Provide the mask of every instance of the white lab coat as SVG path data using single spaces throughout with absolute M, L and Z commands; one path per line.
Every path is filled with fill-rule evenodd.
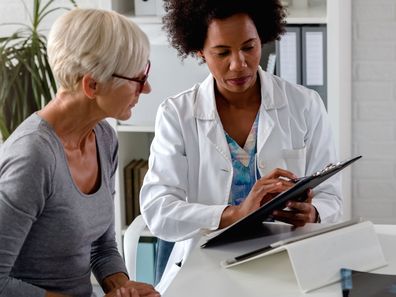
M 229 149 L 216 107 L 214 92 L 214 79 L 210 74 L 203 82 L 188 90 L 166 100 L 159 107 L 156 120 L 155 135 L 151 148 L 148 171 L 145 178 L 140 197 L 141 212 L 151 232 L 156 236 L 169 241 L 177 241 L 171 255 L 158 289 L 163 292 L 179 269 L 174 263 L 186 260 L 189 253 L 202 235 L 218 228 L 222 212 L 228 203 L 233 175 L 233 169 Z M 329 163 L 338 161 L 330 125 L 322 100 L 317 93 L 304 87 L 292 84 L 265 72 L 259 68 L 259 75 L 261 82 L 261 101 L 257 137 L 257 166 L 262 177 L 277 167 L 287 169 L 299 176 L 311 174 L 321 169 Z M 342 204 L 340 192 L 340 175 L 336 175 L 315 189 L 313 203 L 320 215 L 322 222 L 336 222 L 342 214 Z

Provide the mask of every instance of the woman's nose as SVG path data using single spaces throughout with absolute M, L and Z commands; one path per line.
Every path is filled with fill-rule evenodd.
M 147 94 L 151 92 L 151 86 L 149 82 L 150 81 L 146 81 L 146 83 L 144 85 L 141 93 Z
M 233 71 L 239 71 L 246 67 L 247 65 L 244 55 L 240 52 L 237 53 L 231 56 L 230 66 L 230 70 Z

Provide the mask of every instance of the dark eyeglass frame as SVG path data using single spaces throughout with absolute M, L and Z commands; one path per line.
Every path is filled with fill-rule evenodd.
M 124 79 L 131 81 L 138 82 L 140 85 L 139 93 L 141 93 L 147 81 L 149 72 L 150 71 L 151 63 L 149 59 L 147 63 L 147 64 L 143 77 L 138 77 L 132 78 L 124 76 L 115 73 L 111 75 L 114 77 Z

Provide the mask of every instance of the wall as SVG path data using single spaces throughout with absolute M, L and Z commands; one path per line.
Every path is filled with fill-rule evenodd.
M 353 48 L 352 56 L 353 66 L 353 89 L 352 108 L 353 112 L 352 145 L 354 154 L 360 154 L 365 158 L 354 166 L 353 173 L 353 195 L 352 208 L 354 216 L 361 216 L 377 223 L 396 223 L 396 0 L 352 0 Z
M 12 23 L 16 23 L 20 22 L 25 23 L 29 23 L 29 14 L 31 14 L 34 0 L 0 0 L 0 24 L 12 22 Z M 60 15 L 66 11 L 62 10 L 59 10 L 47 16 L 42 24 L 43 33 L 47 33 L 50 26 L 56 18 Z M 76 0 L 79 7 L 97 7 L 100 0 Z M 16 26 L 0 26 L 0 36 L 4 36 L 11 33 L 15 30 Z M 53 6 L 54 7 L 72 7 L 69 0 L 55 0 Z M 42 0 L 41 3 L 47 3 L 47 0 Z M 23 4 L 24 3 L 26 4 L 27 12 Z M 17 26 L 18 29 L 20 26 Z
M 30 24 L 30 19 L 29 17 L 32 12 L 34 0 L 0 0 L 0 37 L 8 36 L 13 33 L 17 29 L 21 27 L 20 25 L 2 25 L 9 23 L 19 23 Z M 65 10 L 58 10 L 46 16 L 43 21 L 40 25 L 40 29 L 43 34 L 47 35 L 52 23 L 53 23 L 56 18 L 65 12 Z M 79 7 L 86 8 L 95 7 L 99 7 L 99 0 L 76 0 Z M 72 4 L 67 0 L 56 0 L 52 7 L 67 7 L 71 8 Z M 0 146 L 2 142 L 2 136 L 0 132 Z M 46 0 L 42 0 L 43 4 L 48 2 Z M 25 3 L 26 7 L 22 4 Z

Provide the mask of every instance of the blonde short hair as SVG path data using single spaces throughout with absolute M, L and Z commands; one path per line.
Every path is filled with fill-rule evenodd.
M 106 82 L 111 80 L 114 73 L 131 77 L 137 76 L 146 66 L 149 55 L 149 41 L 146 35 L 134 22 L 115 12 L 95 9 L 77 9 L 70 11 L 56 20 L 49 34 L 47 47 L 50 66 L 58 83 L 66 90 L 75 91 L 83 75 L 90 74 L 99 82 Z

